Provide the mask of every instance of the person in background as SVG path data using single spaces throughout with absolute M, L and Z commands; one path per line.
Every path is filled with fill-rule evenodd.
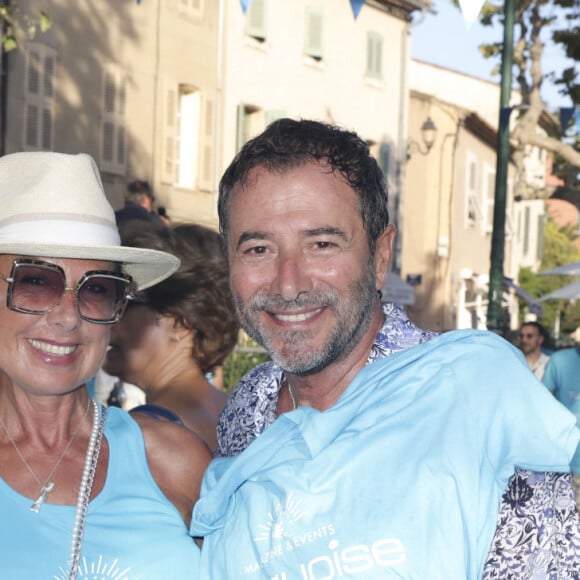
M 412 325 L 399 305 L 381 303 L 380 296 L 392 259 L 395 230 L 389 223 L 384 178 L 365 141 L 349 131 L 314 121 L 279 119 L 241 149 L 220 181 L 218 208 L 221 229 L 227 249 L 234 305 L 243 328 L 269 352 L 273 360 L 249 372 L 236 386 L 219 420 L 220 454 L 207 469 L 190 530 L 204 537 L 201 572 L 206 578 L 347 578 L 446 579 L 515 578 L 544 577 L 572 578 L 580 563 L 580 527 L 570 484 L 569 463 L 580 437 L 573 416 L 533 377 L 517 349 L 490 331 L 456 331 L 436 336 Z
M 541 380 L 544 374 L 546 366 L 550 357 L 541 350 L 547 337 L 547 333 L 544 327 L 539 323 L 535 321 L 529 321 L 521 325 L 520 332 L 520 348 L 524 354 L 529 367 L 537 378 Z
M 155 226 L 165 227 L 165 223 L 161 217 L 156 213 L 154 208 L 155 198 L 149 182 L 142 180 L 134 180 L 128 184 L 125 194 L 125 205 L 122 209 L 115 211 L 115 217 L 119 228 L 121 228 L 131 221 L 136 220 L 145 221 Z
M 235 315 L 229 287 L 227 262 L 219 244 L 219 235 L 210 229 L 197 225 L 182 225 L 174 229 L 133 231 L 122 239 L 126 246 L 159 250 L 173 254 L 181 260 L 181 266 L 171 277 L 157 285 L 138 294 L 138 299 L 132 302 L 120 323 L 112 329 L 110 345 L 103 368 L 108 373 L 140 387 L 146 393 L 146 404 L 131 410 L 136 414 L 148 414 L 155 417 L 179 422 L 200 435 L 212 450 L 217 447 L 216 425 L 217 419 L 225 404 L 226 396 L 209 382 L 206 375 L 222 364 L 236 344 L 239 328 Z
M 180 261 L 167 253 L 121 246 L 112 208 L 105 197 L 97 166 L 90 156 L 29 151 L 0 157 L 0 450 L 0 578 L 37 578 L 118 577 L 156 580 L 160 578 L 197 578 L 199 550 L 188 531 L 192 508 L 198 496 L 201 477 L 211 457 L 205 443 L 186 429 L 169 423 L 161 425 L 146 416 L 134 417 L 116 408 L 106 409 L 88 394 L 84 383 L 97 372 L 107 349 L 111 327 L 118 321 L 133 293 L 161 281 L 177 269 Z
M 542 380 L 545 385 L 563 405 L 575 415 L 578 424 L 580 427 L 580 346 L 572 347 L 553 352 L 548 363 Z M 580 511 L 580 445 L 571 463 L 577 507 Z

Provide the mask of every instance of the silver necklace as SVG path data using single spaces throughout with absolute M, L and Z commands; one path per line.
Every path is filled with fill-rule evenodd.
M 292 403 L 292 410 L 296 410 L 297 406 L 295 398 L 291 387 L 289 383 L 287 383 L 289 395 Z
M 102 407 L 93 399 L 91 399 L 93 406 L 93 423 L 85 460 L 81 483 L 79 489 L 72 535 L 69 565 L 69 580 L 75 580 L 77 577 L 84 534 L 87 513 L 96 470 L 98 463 L 106 419 L 106 409 Z
M 62 451 L 53 467 L 43 483 L 34 471 L 16 444 L 1 417 L 0 422 L 9 440 L 23 463 L 27 468 L 40 487 L 40 494 L 30 507 L 31 511 L 38 513 L 50 493 L 55 489 L 56 485 L 51 479 L 64 457 L 66 453 L 79 433 L 80 429 L 88 414 L 90 407 L 90 398 L 85 412 L 75 431 Z

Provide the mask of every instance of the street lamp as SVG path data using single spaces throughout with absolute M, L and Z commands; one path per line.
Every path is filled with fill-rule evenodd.
M 424 121 L 421 127 L 421 136 L 425 149 L 422 149 L 420 144 L 417 141 L 410 139 L 407 146 L 407 161 L 411 158 L 412 153 L 416 152 L 422 155 L 427 155 L 430 151 L 435 141 L 437 132 L 437 128 L 430 116 Z

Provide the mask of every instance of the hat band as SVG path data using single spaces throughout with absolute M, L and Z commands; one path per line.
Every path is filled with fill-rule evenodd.
M 120 238 L 115 226 L 111 223 L 103 222 L 99 223 L 52 219 L 37 219 L 29 221 L 22 221 L 5 225 L 0 228 L 0 242 L 40 244 L 83 246 L 120 246 Z

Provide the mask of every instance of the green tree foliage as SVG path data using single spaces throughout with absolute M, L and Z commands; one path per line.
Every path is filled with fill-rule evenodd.
M 575 144 L 565 142 L 555 126 L 551 135 L 545 135 L 537 131 L 540 119 L 546 107 L 541 96 L 541 85 L 548 77 L 559 85 L 562 93 L 569 95 L 573 104 L 578 104 L 578 57 L 580 42 L 578 0 L 515 0 L 514 48 L 513 53 L 514 86 L 521 92 L 521 104 L 517 111 L 517 121 L 511 136 L 516 145 L 513 157 L 518 169 L 518 177 L 523 176 L 523 163 L 526 145 L 536 146 L 551 152 L 560 157 L 567 163 L 580 168 L 580 152 Z M 498 72 L 503 40 L 504 0 L 489 0 L 483 5 L 480 15 L 481 24 L 490 26 L 497 25 L 497 41 L 479 46 L 481 54 L 497 62 L 494 72 Z M 573 65 L 563 70 L 543 72 L 542 59 L 545 42 L 550 39 L 560 45 L 568 57 L 574 61 Z M 515 194 L 526 198 L 532 196 L 524 179 L 520 177 L 515 185 Z M 458 0 L 450 0 L 457 6 Z
M 540 271 L 551 269 L 555 267 L 580 261 L 580 252 L 574 243 L 575 235 L 571 228 L 560 228 L 549 219 L 544 226 L 544 254 L 541 265 Z M 573 302 L 565 300 L 551 300 L 543 302 L 543 314 L 540 322 L 548 329 L 553 331 L 556 326 L 556 319 L 560 317 L 560 331 L 563 338 L 580 326 L 580 301 Z M 519 275 L 519 285 L 534 298 L 541 297 L 573 281 L 575 277 L 565 276 L 545 276 L 536 274 L 528 268 L 521 268 Z M 526 305 L 524 301 L 520 299 L 520 318 L 522 319 Z
M 17 28 L 20 27 L 24 30 L 28 38 L 33 39 L 39 32 L 43 33 L 50 29 L 52 23 L 50 18 L 47 13 L 41 10 L 34 14 L 23 13 L 15 0 L 8 1 L 0 0 L 0 24 L 2 28 L 2 48 L 6 53 L 15 50 L 18 46 L 18 41 Z

